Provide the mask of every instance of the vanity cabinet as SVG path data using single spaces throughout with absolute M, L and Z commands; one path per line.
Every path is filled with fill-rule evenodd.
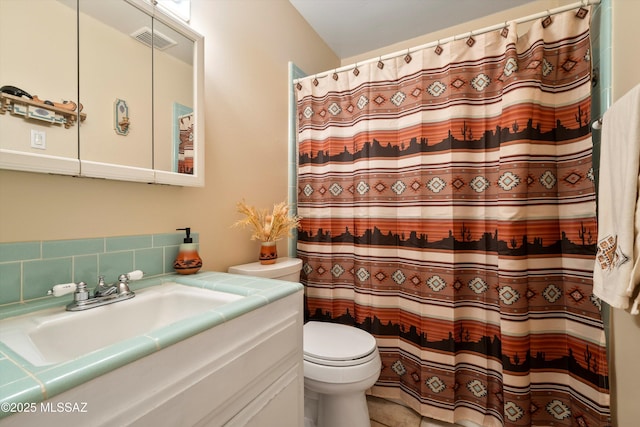
M 303 314 L 303 290 L 299 289 L 295 292 L 238 316 L 123 366 L 37 404 L 35 413 L 19 413 L 0 420 L 0 426 L 67 426 L 71 425 L 94 426 L 212 426 L 299 427 L 303 425 L 304 399 L 303 351 L 302 346 Z M 85 411 L 60 411 L 56 413 L 41 411 L 40 408 L 56 408 L 76 403 Z

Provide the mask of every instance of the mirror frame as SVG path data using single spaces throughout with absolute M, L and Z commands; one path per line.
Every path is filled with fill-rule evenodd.
M 168 184 L 186 186 L 195 186 L 200 187 L 204 186 L 205 166 L 204 158 L 205 152 L 205 123 L 204 116 L 205 112 L 204 99 L 204 37 L 185 24 L 163 12 L 160 7 L 153 6 L 154 18 L 188 38 L 194 42 L 193 67 L 194 74 L 193 79 L 194 141 L 194 174 L 183 174 L 155 169 L 155 182 L 159 184 Z M 129 2 L 138 2 L 141 0 L 125 0 Z
M 205 147 L 204 138 L 204 37 L 185 24 L 163 12 L 160 8 L 142 0 L 121 0 L 132 5 L 193 41 L 194 47 L 193 70 L 194 74 L 193 95 L 194 123 L 194 174 L 183 174 L 175 172 L 126 166 L 72 158 L 68 158 L 4 149 L 0 149 L 0 169 L 4 169 L 31 172 L 70 175 L 74 176 L 181 186 L 200 187 L 204 186 L 204 151 Z M 148 130 L 153 133 L 153 128 Z

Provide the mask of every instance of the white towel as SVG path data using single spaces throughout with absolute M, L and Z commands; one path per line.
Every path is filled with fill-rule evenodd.
M 603 116 L 602 127 L 600 169 L 598 192 L 598 247 L 594 272 L 594 294 L 613 307 L 625 309 L 629 307 L 630 299 L 636 286 L 640 283 L 640 206 L 638 198 L 638 191 L 640 187 L 640 84 L 614 103 Z M 639 297 L 635 302 L 631 310 L 632 314 L 638 314 Z

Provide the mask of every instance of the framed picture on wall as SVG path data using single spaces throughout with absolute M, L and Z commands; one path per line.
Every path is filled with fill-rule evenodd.
M 174 103 L 173 116 L 173 171 L 178 173 L 193 174 L 194 162 L 194 156 L 193 133 L 194 129 L 193 116 L 193 109 L 185 106 L 178 103 Z

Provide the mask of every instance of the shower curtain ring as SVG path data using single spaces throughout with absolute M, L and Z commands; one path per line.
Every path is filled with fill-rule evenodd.
M 587 8 L 588 4 L 588 0 L 583 0 L 580 7 L 576 13 L 575 16 L 580 19 L 584 19 L 588 14 L 589 13 L 589 9 Z
M 442 51 L 443 53 L 443 49 L 440 45 L 440 41 L 438 38 L 437 43 L 435 49 L 436 50 L 434 50 L 437 55 L 441 55 Z
M 509 30 L 509 26 L 508 21 L 505 21 L 504 26 L 502 29 L 500 33 L 503 38 L 507 38 L 508 36 Z
M 407 52 L 407 53 L 405 57 L 404 58 L 404 59 L 407 64 L 411 62 L 412 58 L 410 54 L 410 50 L 408 47 Z
M 552 20 L 551 15 L 549 10 L 547 8 L 546 13 L 547 11 L 547 16 L 543 19 L 541 23 L 543 27 L 543 28 L 547 28 L 548 26 L 552 24 L 553 21 Z
M 473 31 L 470 31 L 469 33 L 469 37 L 467 38 L 466 43 L 469 47 L 471 47 L 475 44 L 475 40 L 473 37 Z

